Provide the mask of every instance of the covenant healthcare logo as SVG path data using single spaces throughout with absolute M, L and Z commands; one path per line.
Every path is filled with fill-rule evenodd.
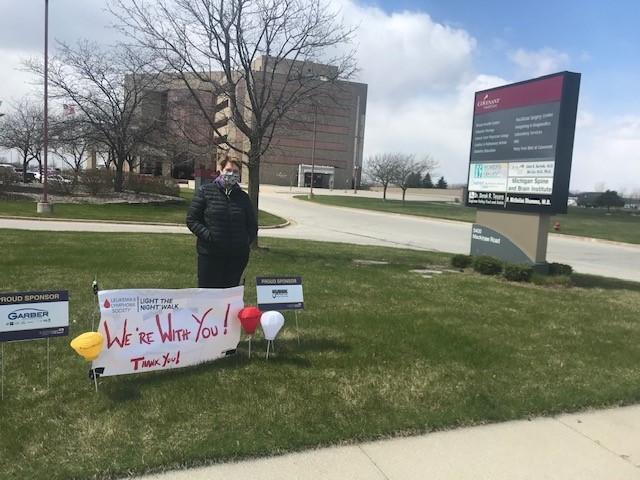
M 497 107 L 501 100 L 498 96 L 498 98 L 490 99 L 488 94 L 489 93 L 485 94 L 483 98 L 476 103 L 477 107 L 486 110 L 490 109 L 497 108 Z

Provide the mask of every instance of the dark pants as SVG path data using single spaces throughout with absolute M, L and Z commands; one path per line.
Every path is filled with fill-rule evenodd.
M 220 255 L 198 254 L 197 264 L 198 276 L 198 288 L 228 288 L 238 286 L 243 272 L 248 263 L 249 255 L 249 249 L 245 252 L 236 252 L 225 255 Z

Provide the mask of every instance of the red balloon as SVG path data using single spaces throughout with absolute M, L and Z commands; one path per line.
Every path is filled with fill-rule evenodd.
M 259 323 L 262 313 L 257 307 L 251 306 L 250 307 L 246 307 L 240 310 L 238 314 L 238 319 L 240 320 L 242 327 L 246 333 L 250 335 L 254 333 Z

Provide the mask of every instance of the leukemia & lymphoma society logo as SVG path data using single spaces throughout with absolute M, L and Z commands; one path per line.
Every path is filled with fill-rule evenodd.
M 118 297 L 114 298 L 105 298 L 102 306 L 104 310 L 108 310 L 112 313 L 126 313 L 138 310 L 138 301 L 137 297 Z
M 487 92 L 482 99 L 477 101 L 477 107 L 486 110 L 496 108 L 500 102 L 501 98 L 489 98 L 490 95 Z

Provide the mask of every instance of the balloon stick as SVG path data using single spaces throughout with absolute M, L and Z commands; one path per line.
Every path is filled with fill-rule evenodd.
M 251 344 L 252 336 L 250 336 L 249 338 L 249 342 L 248 346 L 249 344 L 248 356 L 250 359 L 251 355 Z
M 93 369 L 93 375 L 95 387 L 95 392 L 98 393 L 97 375 L 95 369 Z
M 269 339 L 267 345 L 266 359 L 268 360 L 269 356 L 269 349 L 271 342 Z
M 92 289 L 97 301 L 98 290 L 99 292 L 99 286 L 97 280 L 97 272 L 94 277 L 94 281 L 92 283 Z M 91 329 L 93 332 L 94 328 L 94 319 L 92 314 L 91 325 Z

